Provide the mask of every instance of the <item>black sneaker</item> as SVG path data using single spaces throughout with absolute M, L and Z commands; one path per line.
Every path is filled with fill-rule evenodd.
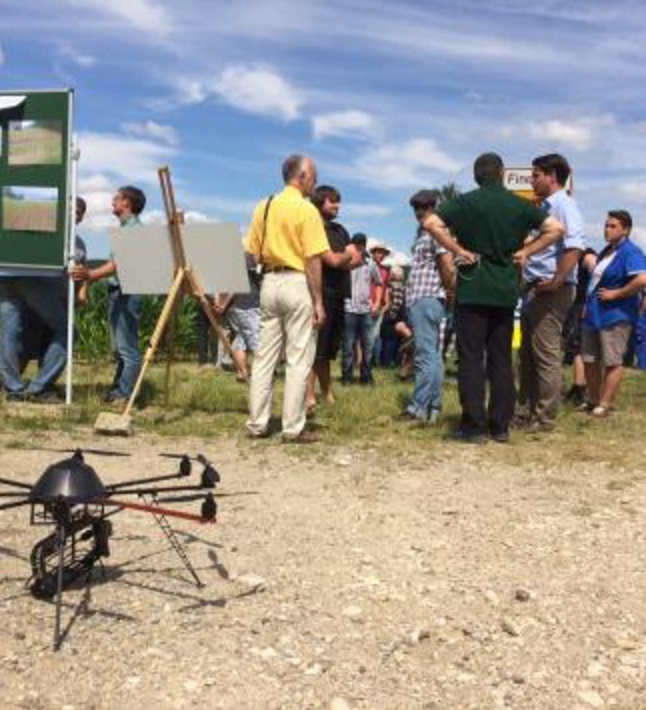
M 509 443 L 510 439 L 510 435 L 508 431 L 499 431 L 501 432 L 491 433 L 490 436 L 491 440 L 497 443 L 506 444 L 504 443 Z
M 12 402 L 24 402 L 26 397 L 24 390 L 20 390 L 18 391 L 5 391 L 5 400 Z
M 469 444 L 481 445 L 486 443 L 487 439 L 485 435 L 480 433 L 466 431 L 462 429 L 457 429 L 450 434 L 451 439 L 458 442 Z
M 37 404 L 60 404 L 64 401 L 54 389 L 46 389 L 38 392 L 25 392 L 24 397 L 25 401 Z

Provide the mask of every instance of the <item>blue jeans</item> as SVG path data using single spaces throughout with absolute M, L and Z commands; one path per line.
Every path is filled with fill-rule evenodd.
M 360 379 L 363 383 L 372 381 L 371 368 L 371 318 L 370 314 L 356 314 L 346 312 L 344 320 L 343 352 L 342 365 L 342 380 L 347 381 L 352 380 L 356 345 L 358 341 L 361 354 L 361 362 Z
M 129 397 L 136 383 L 142 360 L 138 345 L 139 331 L 139 322 L 143 305 L 143 295 L 123 295 L 119 288 L 108 290 L 108 314 L 112 344 L 117 360 L 117 367 L 110 393 L 115 396 L 125 398 Z
M 413 304 L 409 310 L 410 319 L 413 327 L 415 343 L 414 366 L 415 381 L 413 394 L 407 409 L 409 413 L 422 420 L 428 420 L 431 416 L 433 411 L 439 412 L 441 408 L 443 372 L 443 363 L 439 347 L 441 321 L 446 316 L 443 302 L 433 297 L 424 297 Z
M 381 331 L 383 317 L 383 313 L 380 313 L 376 316 L 370 316 L 370 337 L 371 341 L 370 346 L 370 350 L 372 358 L 372 364 L 376 365 L 380 364 L 382 346 Z
M 1 323 L 0 344 L 0 374 L 7 392 L 25 392 L 29 394 L 38 394 L 51 387 L 65 368 L 67 360 L 67 318 L 64 295 L 65 282 L 55 277 L 24 277 L 4 278 L 0 279 L 0 319 Z M 52 333 L 51 339 L 43 355 L 41 365 L 36 375 L 26 387 L 22 377 L 20 364 L 23 342 L 23 331 L 22 310 L 26 305 L 42 320 Z

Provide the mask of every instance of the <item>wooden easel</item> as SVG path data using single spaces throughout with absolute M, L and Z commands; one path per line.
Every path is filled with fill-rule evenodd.
M 140 390 L 146 371 L 156 352 L 167 327 L 173 323 L 176 310 L 185 294 L 195 297 L 206 315 L 214 331 L 228 354 L 234 363 L 233 352 L 228 339 L 219 322 L 213 307 L 206 295 L 200 282 L 187 262 L 182 237 L 181 226 L 183 222 L 183 214 L 177 210 L 169 167 L 160 167 L 158 172 L 163 200 L 167 216 L 175 264 L 175 276 L 147 348 L 137 380 L 123 413 L 124 418 L 129 416 Z

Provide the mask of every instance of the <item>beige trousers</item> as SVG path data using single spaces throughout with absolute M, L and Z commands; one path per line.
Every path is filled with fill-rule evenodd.
M 561 397 L 563 357 L 562 344 L 562 332 L 566 316 L 574 300 L 574 286 L 566 283 L 555 292 L 534 296 L 524 307 L 521 319 L 521 331 L 522 335 L 519 362 L 520 384 L 518 402 L 520 408 L 542 423 L 551 425 L 556 418 Z
M 284 345 L 286 358 L 285 383 L 282 416 L 282 432 L 285 437 L 298 436 L 305 427 L 306 419 L 305 396 L 307 379 L 314 362 L 316 347 L 316 333 L 312 327 L 313 306 L 305 275 L 300 272 L 287 271 L 276 273 L 268 273 L 264 276 L 260 298 L 261 318 L 259 347 L 255 355 L 252 367 L 250 393 L 250 415 L 246 425 L 251 434 L 257 436 L 264 434 L 268 428 L 272 410 L 274 374 Z

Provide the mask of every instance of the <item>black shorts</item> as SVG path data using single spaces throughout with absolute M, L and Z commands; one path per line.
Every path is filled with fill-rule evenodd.
M 325 310 L 326 316 L 323 327 L 319 330 L 318 334 L 316 358 L 317 361 L 331 361 L 336 359 L 342 341 L 344 328 L 344 298 L 336 295 L 332 295 L 323 293 L 323 305 Z

